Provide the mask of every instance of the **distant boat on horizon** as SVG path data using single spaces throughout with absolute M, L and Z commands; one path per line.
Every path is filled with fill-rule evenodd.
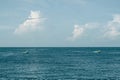
M 22 53 L 29 54 L 29 51 L 27 50 L 24 52 Z
M 101 53 L 101 50 L 95 50 L 97 51 L 92 51 L 95 53 Z

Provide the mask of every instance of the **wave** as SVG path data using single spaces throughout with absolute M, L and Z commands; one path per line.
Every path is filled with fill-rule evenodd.
M 15 54 L 11 52 L 9 52 L 5 53 L 7 52 L 0 52 L 0 56 L 5 57 L 10 56 Z
M 71 51 L 74 52 L 79 52 L 77 53 L 82 52 L 84 51 L 82 51 Z

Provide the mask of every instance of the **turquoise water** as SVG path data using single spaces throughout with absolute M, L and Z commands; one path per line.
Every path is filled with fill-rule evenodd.
M 39 47 L 41 48 L 0 48 L 0 80 L 98 80 L 119 80 L 120 78 L 120 48 L 114 48 L 116 47 L 110 48 L 105 47 L 103 48 L 78 48 L 80 47 L 69 48 L 65 47 L 61 48 L 57 48 L 53 47 L 49 48 L 45 48 Z M 97 50 L 101 50 L 101 53 L 95 53 L 93 52 Z M 24 52 L 26 51 L 30 52 L 27 54 Z

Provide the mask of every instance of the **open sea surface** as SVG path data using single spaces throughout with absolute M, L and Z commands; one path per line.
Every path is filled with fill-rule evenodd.
M 0 51 L 0 80 L 120 80 L 120 48 L 118 47 L 28 47 L 30 48 L 25 47 L 19 48 L 21 47 L 11 48 L 2 48 L 1 46 Z M 95 53 L 96 50 L 101 50 L 101 53 Z

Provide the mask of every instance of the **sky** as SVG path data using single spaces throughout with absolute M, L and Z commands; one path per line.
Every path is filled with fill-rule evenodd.
M 0 47 L 120 47 L 120 0 L 1 0 L 0 3 Z

